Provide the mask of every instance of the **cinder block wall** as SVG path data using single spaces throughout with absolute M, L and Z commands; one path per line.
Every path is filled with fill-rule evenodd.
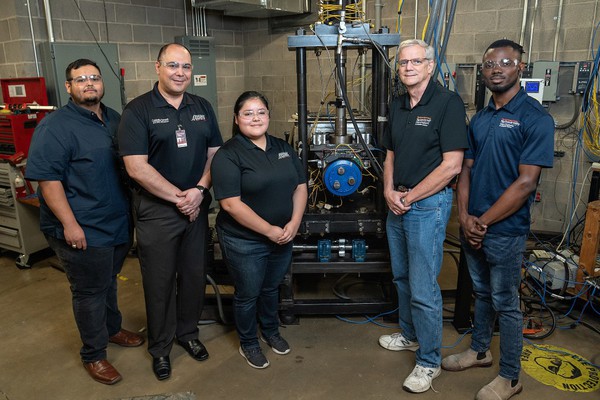
M 287 50 L 287 37 L 297 29 L 291 25 L 288 32 L 271 33 L 267 19 L 251 19 L 223 16 L 221 12 L 207 10 L 208 35 L 216 37 L 219 122 L 225 139 L 230 136 L 233 103 L 242 90 L 260 90 L 270 98 L 273 111 L 270 132 L 277 135 L 294 131 L 290 118 L 296 111 L 295 52 Z M 125 94 L 130 99 L 150 89 L 156 77 L 153 65 L 159 46 L 186 32 L 183 2 L 176 0 L 78 0 L 79 11 L 72 0 L 51 0 L 52 24 L 56 41 L 72 41 L 93 42 L 92 32 L 98 41 L 116 43 L 119 48 L 120 63 L 126 70 Z M 447 52 L 448 63 L 477 63 L 488 43 L 505 36 L 519 42 L 524 0 L 459 0 Z M 556 150 L 565 151 L 565 157 L 555 160 L 556 168 L 544 171 L 540 188 L 543 200 L 534 207 L 534 229 L 557 231 L 565 228 L 568 216 L 569 193 L 573 179 L 571 169 L 576 137 L 571 129 L 556 133 Z M 36 75 L 27 8 L 25 0 L 3 0 L 0 9 L 0 77 L 19 77 Z M 558 40 L 556 61 L 575 61 L 591 59 L 590 40 L 598 12 L 595 0 L 565 0 Z M 539 1 L 532 46 L 529 42 L 534 2 L 530 1 L 524 39 L 525 48 L 533 61 L 552 60 L 559 0 Z M 332 99 L 326 96 L 334 91 L 330 78 L 333 68 L 333 55 L 323 52 L 319 58 L 308 52 L 308 94 L 310 111 L 317 111 L 322 103 Z M 404 1 L 400 30 L 402 38 L 420 37 L 426 19 L 427 1 Z M 47 40 L 46 24 L 41 0 L 30 0 L 36 44 Z M 382 24 L 394 32 L 398 24 L 397 1 L 383 0 Z M 577 195 L 581 194 L 584 204 L 587 197 L 587 186 L 580 192 L 581 183 L 590 163 L 584 158 L 579 165 Z M 569 119 L 571 107 L 560 104 L 551 107 L 551 113 L 561 122 Z M 348 77 L 357 76 L 356 65 L 353 58 L 347 62 Z M 367 1 L 367 15 L 374 19 L 374 1 Z

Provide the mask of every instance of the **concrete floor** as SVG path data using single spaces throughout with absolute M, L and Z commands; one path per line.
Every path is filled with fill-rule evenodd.
M 217 324 L 202 326 L 199 335 L 211 354 L 209 361 L 199 363 L 189 357 L 180 346 L 174 346 L 171 356 L 173 370 L 171 379 L 159 383 L 151 371 L 151 359 L 144 347 L 128 349 L 109 344 L 109 359 L 125 378 L 114 386 L 102 385 L 91 380 L 82 367 L 78 354 L 80 343 L 72 315 L 68 283 L 64 274 L 50 265 L 52 258 L 36 262 L 30 270 L 20 270 L 15 267 L 13 254 L 8 254 L 0 259 L 0 400 L 67 399 L 119 399 L 190 392 L 196 395 L 184 398 L 213 399 L 383 399 L 409 398 L 454 400 L 472 398 L 479 388 L 497 375 L 497 363 L 491 368 L 454 373 L 444 372 L 433 382 L 438 394 L 432 391 L 419 395 L 411 395 L 402 390 L 402 381 L 414 366 L 414 354 L 410 352 L 391 353 L 378 346 L 377 337 L 395 330 L 373 324 L 351 324 L 332 317 L 302 317 L 299 323 L 281 329 L 293 348 L 287 356 L 279 356 L 264 348 L 272 365 L 263 371 L 250 368 L 237 352 L 238 344 L 235 331 L 230 327 Z M 129 258 L 124 268 L 119 289 L 120 304 L 124 317 L 124 328 L 144 332 L 145 316 L 139 266 L 135 258 Z M 542 343 L 555 345 L 573 351 L 596 364 L 600 364 L 599 335 L 581 326 L 571 330 L 558 330 Z M 523 372 L 524 392 L 515 399 L 600 399 L 600 391 L 589 393 L 567 392 L 542 384 Z M 444 323 L 444 345 L 453 346 L 461 337 L 449 323 Z M 469 336 L 457 344 L 455 349 L 444 349 L 443 354 L 465 349 L 469 343 Z M 492 351 L 498 359 L 498 338 L 494 338 Z

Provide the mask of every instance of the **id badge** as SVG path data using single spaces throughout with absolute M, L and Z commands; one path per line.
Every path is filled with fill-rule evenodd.
M 186 131 L 180 128 L 175 131 L 176 137 L 177 148 L 182 148 L 187 147 L 187 142 Z

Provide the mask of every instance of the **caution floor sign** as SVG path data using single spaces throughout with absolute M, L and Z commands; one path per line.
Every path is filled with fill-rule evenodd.
M 549 345 L 524 346 L 521 357 L 522 369 L 529 375 L 545 385 L 552 386 L 564 391 L 577 392 L 592 392 L 600 388 L 599 370 L 582 357 L 565 349 Z

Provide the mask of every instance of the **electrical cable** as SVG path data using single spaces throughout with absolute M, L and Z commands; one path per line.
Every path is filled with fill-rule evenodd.
M 120 79 L 119 76 L 113 68 L 112 63 L 109 59 L 100 45 L 96 37 L 76 0 L 73 0 L 73 1 L 81 16 L 89 31 L 93 38 L 95 43 L 108 64 L 109 68 L 113 74 L 114 74 L 117 79 Z M 108 37 L 108 32 L 107 35 Z

